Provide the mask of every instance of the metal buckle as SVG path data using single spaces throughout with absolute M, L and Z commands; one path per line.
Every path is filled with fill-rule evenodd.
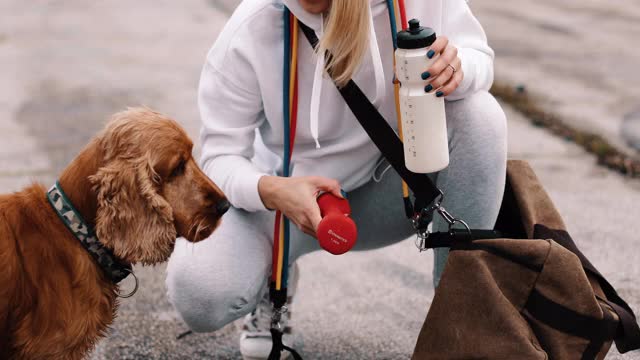
M 280 322 L 282 317 L 288 310 L 287 306 L 285 305 L 280 308 L 274 308 L 273 314 L 271 320 L 271 328 L 277 330 L 281 332 L 282 331 L 282 327 Z
M 424 229 L 420 228 L 422 218 L 428 216 L 435 211 L 448 223 L 448 232 L 452 235 L 454 225 L 459 224 L 463 225 L 469 234 L 469 236 L 473 236 L 469 226 L 465 221 L 454 216 L 450 213 L 441 205 L 444 200 L 444 193 L 440 190 L 440 196 L 435 200 L 433 205 L 427 208 L 423 209 L 418 213 L 417 212 L 411 220 L 417 236 L 415 243 L 420 252 L 426 251 L 429 248 L 425 245 L 431 233 L 428 228 Z
M 449 233 L 452 233 L 453 227 L 456 223 L 462 224 L 465 228 L 471 237 L 472 234 L 469 226 L 466 222 L 461 219 L 455 217 L 447 211 L 444 207 L 440 206 L 437 210 L 437 212 L 442 216 L 449 225 L 448 229 Z
M 415 244 L 419 251 L 420 252 L 422 252 L 428 250 L 428 248 L 426 245 L 427 240 L 430 235 L 430 233 L 428 229 L 422 231 L 420 230 L 416 231 L 416 237 Z

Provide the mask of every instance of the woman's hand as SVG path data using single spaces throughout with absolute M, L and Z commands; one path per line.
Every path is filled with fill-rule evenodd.
M 464 74 L 461 67 L 461 60 L 458 56 L 458 49 L 450 43 L 446 36 L 439 36 L 432 45 L 427 54 L 428 58 L 433 58 L 437 53 L 441 56 L 422 74 L 422 78 L 426 80 L 428 84 L 424 87 L 426 92 L 437 91 L 436 96 L 440 97 L 449 95 L 456 90 L 464 78 Z
M 321 191 L 330 192 L 336 196 L 343 198 L 340 185 L 336 180 L 317 176 L 299 177 L 292 177 L 292 178 L 273 176 L 262 176 L 258 183 L 258 190 L 261 198 L 266 208 L 279 210 L 297 226 L 302 231 L 307 234 L 315 237 L 318 224 L 322 219 L 319 207 L 317 203 L 316 198 Z

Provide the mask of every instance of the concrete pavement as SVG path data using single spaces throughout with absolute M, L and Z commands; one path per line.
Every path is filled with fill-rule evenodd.
M 42 3 L 37 7 L 28 2 L 9 0 L 0 3 L 0 91 L 0 193 L 17 190 L 33 179 L 50 184 L 65 165 L 100 127 L 109 114 L 128 105 L 146 104 L 179 119 L 192 137 L 197 138 L 198 120 L 195 96 L 198 76 L 204 56 L 234 5 L 234 1 L 138 1 L 134 3 L 120 0 L 97 4 L 75 1 Z M 294 309 L 297 331 L 304 335 L 304 359 L 400 359 L 409 358 L 432 296 L 431 269 L 431 252 L 419 254 L 410 240 L 384 249 L 335 257 L 322 252 L 301 258 L 301 282 Z M 628 300 L 635 311 L 640 312 L 640 265 L 637 260 L 640 244 L 637 221 L 640 199 L 640 181 L 632 181 L 597 166 L 593 158 L 574 145 L 553 137 L 506 107 L 509 119 L 510 157 L 529 160 L 549 191 L 582 249 Z M 165 299 L 164 266 L 136 268 L 142 286 L 136 296 L 122 301 L 118 317 L 108 337 L 99 343 L 90 359 L 235 359 L 239 357 L 237 345 L 237 323 L 212 334 L 194 334 L 177 341 L 175 336 L 187 329 Z M 586 100 L 563 97 L 562 107 L 582 106 Z M 620 357 L 614 350 L 607 359 L 640 359 L 640 352 Z M 514 75 L 515 59 L 500 63 L 498 70 L 510 65 Z M 474 1 L 475 8 L 493 2 Z
M 532 95 L 536 96 L 547 110 L 559 115 L 573 127 L 604 136 L 610 143 L 626 153 L 638 156 L 640 131 L 640 73 L 636 70 L 640 60 L 640 49 L 637 45 L 640 34 L 640 3 L 634 0 L 615 0 L 609 1 L 587 0 L 513 0 L 509 1 L 493 0 L 476 0 L 469 3 L 487 32 L 490 44 L 496 52 L 496 80 L 514 84 L 524 84 Z M 630 147 L 631 143 L 636 144 L 636 151 Z

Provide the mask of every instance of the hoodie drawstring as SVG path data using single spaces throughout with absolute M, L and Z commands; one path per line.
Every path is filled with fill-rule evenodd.
M 316 148 L 320 148 L 318 137 L 318 123 L 320 104 L 321 90 L 322 92 L 323 73 L 325 65 L 325 59 L 324 54 L 317 54 L 317 59 L 314 76 L 310 106 L 310 128 L 311 134 L 316 144 Z M 320 35 L 322 37 L 324 20 L 321 13 L 321 22 Z
M 310 131 L 318 150 L 320 147 L 318 131 L 319 124 L 320 100 L 321 99 L 322 85 L 324 78 L 325 59 L 323 54 L 317 54 L 317 60 L 314 74 L 310 106 Z M 381 55 L 379 49 L 374 24 L 373 13 L 370 7 L 369 12 L 369 50 L 374 70 L 376 94 L 372 102 L 377 108 L 385 95 L 386 89 L 384 78 L 384 72 Z M 323 35 L 324 20 L 321 13 L 320 31 L 319 38 Z
M 376 90 L 376 94 L 375 99 L 371 102 L 378 107 L 379 105 L 379 101 L 384 98 L 386 89 L 384 78 L 384 71 L 381 56 L 379 49 L 376 35 L 374 26 L 373 13 L 370 7 L 369 14 L 369 24 L 370 30 L 369 39 L 369 43 L 371 58 L 374 69 Z

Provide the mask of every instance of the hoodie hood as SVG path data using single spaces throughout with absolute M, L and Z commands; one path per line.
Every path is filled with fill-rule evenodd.
M 372 6 L 386 2 L 383 0 L 373 0 L 369 2 L 370 6 L 369 17 L 369 51 L 374 69 L 376 93 L 374 99 L 369 100 L 378 107 L 385 92 L 384 72 L 381 55 L 379 49 L 374 24 Z M 320 148 L 318 136 L 318 122 L 320 107 L 320 102 L 325 71 L 324 70 L 325 65 L 324 56 L 317 56 L 312 88 L 309 117 L 311 134 L 316 144 L 316 148 Z M 324 27 L 324 18 L 322 14 L 313 14 L 306 11 L 300 4 L 298 0 L 282 0 L 284 4 L 293 14 L 297 19 L 315 31 L 319 39 L 322 38 Z

